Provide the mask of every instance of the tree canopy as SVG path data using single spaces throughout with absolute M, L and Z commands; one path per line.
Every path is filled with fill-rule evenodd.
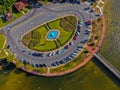
M 12 7 L 15 2 L 17 1 L 15 0 L 0 0 L 0 15 L 4 14 L 6 10 L 7 11 L 12 11 Z

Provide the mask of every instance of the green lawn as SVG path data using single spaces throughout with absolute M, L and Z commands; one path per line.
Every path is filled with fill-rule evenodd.
M 4 35 L 0 33 L 0 49 L 2 49 L 4 45 L 5 40 L 5 36 Z
M 46 36 L 48 32 L 48 30 L 45 28 L 45 26 L 42 26 L 34 30 L 34 33 L 31 35 L 31 38 L 29 38 L 30 39 L 29 45 L 31 49 L 33 49 L 33 50 L 37 50 L 37 51 L 49 51 L 57 48 L 56 43 L 54 41 L 49 41 L 46 39 Z M 35 34 L 35 32 L 39 33 L 40 36 L 40 38 L 37 38 L 37 37 L 36 38 L 34 34 Z M 33 46 L 32 44 L 34 44 Z M 33 36 L 34 36 L 34 39 Z M 31 46 L 32 45 L 32 46 Z
M 5 51 L 6 50 L 0 50 L 0 59 L 6 58 L 7 57 Z
M 49 27 L 52 29 L 58 29 L 60 32 L 60 38 L 58 40 L 60 41 L 61 45 L 67 44 L 65 43 L 68 41 L 69 41 L 73 34 L 73 31 L 67 31 L 63 29 L 60 25 L 60 21 L 61 23 L 60 19 L 58 20 L 56 20 L 52 22 L 48 23 Z
M 60 90 L 119 90 L 120 88 L 113 80 L 112 78 L 108 77 L 108 75 L 104 72 L 103 71 L 105 70 L 101 70 L 100 65 L 98 64 L 96 65 L 92 60 L 86 64 L 83 68 L 79 69 L 78 70 L 74 72 L 63 76 L 55 77 L 47 77 L 37 76 L 30 74 L 27 73 L 19 69 L 17 69 L 15 68 L 10 71 L 7 70 L 6 73 L 0 73 L 0 90 L 55 90 L 59 90 L 60 86 L 62 89 Z M 56 82 L 57 81 L 59 82 Z M 39 88 L 40 86 L 40 89 Z

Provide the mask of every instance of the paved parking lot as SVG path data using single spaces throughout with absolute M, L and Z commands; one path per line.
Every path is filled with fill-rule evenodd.
M 7 38 L 7 43 L 9 46 L 10 51 L 22 62 L 31 64 L 36 67 L 47 67 L 56 66 L 67 63 L 75 58 L 80 52 L 83 48 L 89 37 L 89 33 L 86 33 L 86 30 L 88 30 L 88 26 L 87 28 L 84 24 L 86 21 L 90 21 L 99 17 L 97 13 L 93 11 L 90 7 L 83 3 L 79 4 L 74 4 L 64 3 L 62 4 L 55 4 L 45 5 L 42 7 L 37 9 L 36 11 L 34 10 L 29 13 L 11 24 L 3 28 L 5 34 Z M 66 44 L 66 47 L 61 47 L 60 50 L 59 50 L 48 52 L 42 53 L 44 52 L 37 52 L 29 49 L 22 44 L 21 39 L 22 38 L 24 34 L 45 23 L 50 21 L 61 17 L 65 16 L 68 15 L 73 15 L 77 16 L 78 20 L 82 20 L 83 22 L 80 26 L 78 22 L 78 26 L 75 34 L 73 39 Z

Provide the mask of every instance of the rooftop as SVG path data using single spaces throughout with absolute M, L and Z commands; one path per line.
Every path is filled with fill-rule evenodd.
M 17 10 L 20 11 L 27 6 L 28 6 L 28 3 L 26 1 L 22 0 L 19 1 L 14 4 L 14 5 Z

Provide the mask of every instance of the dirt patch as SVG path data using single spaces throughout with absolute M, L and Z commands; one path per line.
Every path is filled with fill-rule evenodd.
M 61 19 L 61 23 L 60 24 L 62 28 L 63 28 L 67 31 L 72 31 L 76 29 L 77 24 L 77 20 L 75 16 L 68 16 L 66 17 L 65 17 Z

